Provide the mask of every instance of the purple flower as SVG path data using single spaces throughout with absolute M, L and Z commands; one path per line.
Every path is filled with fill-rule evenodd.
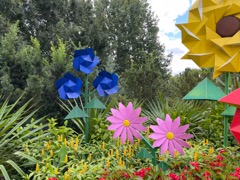
M 98 92 L 100 96 L 104 96 L 105 97 L 111 94 L 113 94 L 117 92 L 118 90 L 118 76 L 115 74 L 114 73 L 112 74 L 104 70 L 102 71 L 101 71 L 93 82 L 93 85 L 94 87 Z
M 82 86 L 82 80 L 79 78 L 77 78 L 70 73 L 69 72 L 65 74 L 64 77 L 58 80 L 57 79 L 56 85 L 60 98 L 67 100 L 68 99 L 72 98 L 76 98 L 82 94 L 81 90 L 80 90 Z
M 99 62 L 99 57 L 95 56 L 94 51 L 90 48 L 85 48 L 87 49 L 77 50 L 75 51 L 73 64 L 73 68 L 77 70 L 77 71 L 81 71 L 85 73 L 85 74 L 89 74 L 89 73 L 93 72 L 94 68 Z

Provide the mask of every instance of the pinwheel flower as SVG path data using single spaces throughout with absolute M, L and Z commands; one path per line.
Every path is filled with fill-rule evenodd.
M 153 147 L 160 147 L 162 156 L 168 149 L 172 157 L 174 157 L 174 152 L 175 150 L 182 154 L 184 154 L 183 148 L 181 147 L 186 147 L 190 148 L 190 145 L 186 142 L 181 139 L 188 139 L 194 137 L 190 134 L 186 134 L 185 131 L 189 128 L 189 124 L 182 126 L 180 126 L 180 118 L 179 116 L 176 120 L 172 121 L 171 117 L 167 114 L 166 116 L 166 120 L 164 121 L 158 118 L 157 119 L 158 126 L 151 125 L 150 127 L 154 132 L 153 134 L 149 135 L 149 138 L 151 138 L 155 140 L 154 144 L 153 142 Z
M 68 99 L 72 98 L 76 98 L 81 95 L 82 80 L 79 78 L 77 78 L 70 73 L 69 72 L 65 74 L 64 77 L 58 80 L 57 79 L 56 85 L 60 98 L 67 100 Z
M 74 56 L 73 66 L 77 71 L 81 71 L 85 73 L 85 74 L 89 74 L 89 73 L 93 72 L 94 68 L 99 62 L 99 57 L 95 56 L 94 52 L 91 48 L 87 48 L 84 50 L 85 49 L 80 50 L 76 50 Z
M 120 137 L 121 135 L 121 141 L 123 145 L 125 141 L 126 141 L 127 137 L 132 144 L 134 143 L 133 136 L 136 138 L 141 139 L 142 139 L 141 135 L 140 135 L 139 131 L 145 131 L 146 129 L 147 128 L 143 126 L 142 123 L 147 120 L 147 117 L 139 117 L 139 116 L 141 112 L 141 108 L 133 109 L 132 102 L 129 102 L 126 108 L 122 103 L 119 103 L 119 110 L 111 108 L 112 116 L 107 117 L 107 120 L 111 122 L 112 123 L 108 128 L 108 130 L 113 130 L 115 131 L 113 137 L 114 138 Z
M 100 96 L 104 96 L 105 97 L 111 94 L 113 94 L 117 92 L 118 90 L 118 76 L 115 74 L 114 73 L 112 74 L 104 70 L 102 71 L 101 71 L 93 82 L 93 85 L 94 87 L 98 92 Z

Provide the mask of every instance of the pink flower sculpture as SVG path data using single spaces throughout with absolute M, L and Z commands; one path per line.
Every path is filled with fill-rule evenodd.
M 121 135 L 121 141 L 123 145 L 127 138 L 127 137 L 132 144 L 134 143 L 133 136 L 139 139 L 141 139 L 142 138 L 139 132 L 140 131 L 145 131 L 146 129 L 147 128 L 143 126 L 142 123 L 147 120 L 147 117 L 139 117 L 139 116 L 141 112 L 141 108 L 138 108 L 134 110 L 132 106 L 132 102 L 129 102 L 126 108 L 122 103 L 119 103 L 119 110 L 111 108 L 112 116 L 107 117 L 107 120 L 111 122 L 112 123 L 108 128 L 108 130 L 113 130 L 115 131 L 113 137 L 114 138 L 120 137 Z
M 176 120 L 172 121 L 171 117 L 167 114 L 166 116 L 166 120 L 164 121 L 161 119 L 157 118 L 157 122 L 158 124 L 157 126 L 151 125 L 150 127 L 154 132 L 153 134 L 149 135 L 149 138 L 151 138 L 155 140 L 154 144 L 153 142 L 153 147 L 160 147 L 162 156 L 168 149 L 172 157 L 174 157 L 174 150 L 178 151 L 179 153 L 184 154 L 183 148 L 181 147 L 185 147 L 190 148 L 190 145 L 186 142 L 181 139 L 185 140 L 193 137 L 193 135 L 185 133 L 189 126 L 189 124 L 182 126 L 180 126 L 180 118 L 179 116 Z

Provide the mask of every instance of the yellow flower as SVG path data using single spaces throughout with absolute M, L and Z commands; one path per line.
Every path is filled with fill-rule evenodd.
M 58 141 L 61 141 L 61 137 L 62 136 L 58 135 Z
M 106 149 L 105 148 L 105 142 L 102 142 L 102 150 Z
M 208 139 L 206 139 L 205 142 L 206 145 L 208 145 Z
M 77 148 L 79 144 L 79 140 L 78 137 L 76 137 L 75 141 L 75 145 Z
M 140 145 L 140 139 L 138 139 L 138 145 Z
M 68 161 L 68 155 L 66 155 L 65 158 L 65 163 L 69 162 Z
M 87 166 L 85 162 L 83 166 L 84 168 L 84 172 L 88 171 L 87 170 Z
M 129 145 L 129 154 L 131 154 L 131 149 L 132 151 L 131 146 L 131 145 Z
M 74 140 L 75 139 L 71 138 L 70 145 L 70 147 L 73 147 L 74 145 Z
M 194 160 L 197 161 L 198 157 L 198 153 L 199 152 L 195 151 L 194 156 Z
M 67 145 L 67 141 L 65 137 L 64 139 L 64 145 L 68 146 Z
M 54 172 L 56 176 L 58 173 L 58 168 L 57 169 L 56 167 Z
M 29 150 L 27 146 L 25 149 L 26 154 L 30 153 L 29 152 Z
M 119 165 L 122 166 L 122 158 L 120 158 L 119 161 Z
M 134 148 L 137 149 L 138 145 L 137 141 L 134 145 Z
M 119 156 L 119 152 L 117 148 L 116 150 L 116 157 L 118 160 Z
M 38 174 L 39 170 L 39 164 L 36 164 L 36 171 Z
M 53 150 L 51 148 L 50 153 L 51 158 L 53 155 Z
M 50 167 L 49 166 L 49 163 L 46 163 L 46 168 Z
M 74 147 L 74 151 L 77 152 L 78 148 L 78 146 L 76 144 Z
M 48 151 L 50 149 L 50 145 L 48 141 L 45 146 Z
M 209 152 L 209 154 L 212 154 L 214 152 L 214 148 L 212 147 L 210 147 Z
M 90 162 L 92 159 L 92 154 L 90 152 L 89 156 L 88 160 L 89 159 Z
M 42 153 L 41 151 L 42 157 L 44 154 L 44 149 L 42 149 Z
M 107 166 L 110 167 L 110 160 L 108 158 L 107 162 Z
M 179 153 L 177 152 L 179 151 L 174 151 L 174 157 L 177 157 Z
M 66 173 L 64 176 L 64 180 L 69 180 L 69 174 Z
M 126 155 L 127 151 L 126 147 L 125 149 L 124 147 L 124 155 Z

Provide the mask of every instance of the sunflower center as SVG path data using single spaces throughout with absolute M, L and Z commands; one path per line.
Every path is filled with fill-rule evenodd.
M 168 140 L 172 140 L 174 138 L 174 134 L 172 132 L 168 132 L 166 135 L 166 137 Z
M 128 120 L 124 120 L 123 123 L 124 126 L 126 127 L 130 126 L 130 121 Z

